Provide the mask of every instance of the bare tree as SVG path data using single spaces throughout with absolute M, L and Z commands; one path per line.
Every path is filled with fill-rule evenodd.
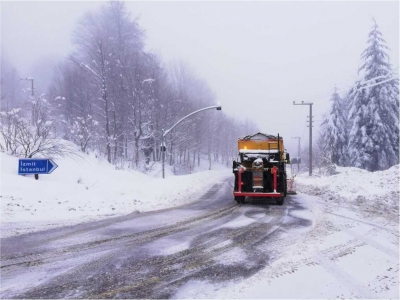
M 148 164 L 151 158 L 155 161 L 160 159 L 159 147 L 162 129 L 168 129 L 181 118 L 193 111 L 216 103 L 216 96 L 205 81 L 198 77 L 193 70 L 184 62 L 176 62 L 166 67 L 158 55 L 144 51 L 144 33 L 137 23 L 128 13 L 123 2 L 113 1 L 104 5 L 101 10 L 86 14 L 77 26 L 74 36 L 77 51 L 70 55 L 70 61 L 60 67 L 54 79 L 51 91 L 51 97 L 56 105 L 52 112 L 57 122 L 56 130 L 62 131 L 64 137 L 78 144 L 82 150 L 97 148 L 106 156 L 109 162 L 122 164 L 129 159 L 130 166 L 139 169 Z M 167 161 L 177 169 L 182 168 L 182 172 L 189 171 L 200 165 L 200 158 L 202 154 L 208 157 L 210 169 L 213 162 L 228 163 L 237 153 L 237 137 L 257 132 L 257 127 L 250 121 L 238 122 L 230 118 L 224 117 L 223 113 L 210 111 L 194 116 L 175 128 L 167 137 Z
M 12 155 L 20 157 L 31 158 L 35 156 L 43 156 L 47 157 L 75 155 L 74 148 L 56 137 L 53 123 L 48 112 L 48 101 L 41 95 L 30 98 L 31 109 L 24 111 L 29 112 L 24 115 L 22 109 L 13 109 L 8 112 L 1 112 L 0 117 L 1 125 L 0 129 L 2 137 L 0 141 L 0 150 L 7 151 Z

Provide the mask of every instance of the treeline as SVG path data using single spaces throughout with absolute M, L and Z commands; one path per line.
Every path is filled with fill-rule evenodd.
M 74 52 L 69 55 L 68 59 L 60 63 L 55 73 L 55 77 L 47 94 L 41 94 L 37 91 L 25 101 L 10 100 L 9 95 L 2 95 L 2 131 L 3 135 L 1 146 L 3 151 L 11 151 L 4 140 L 10 140 L 14 130 L 6 130 L 11 124 L 24 119 L 33 131 L 46 123 L 51 136 L 73 141 L 84 152 L 95 150 L 106 157 L 109 162 L 121 167 L 127 166 L 138 169 L 146 169 L 152 161 L 159 161 L 161 157 L 160 150 L 162 131 L 167 129 L 184 116 L 200 108 L 216 105 L 216 96 L 204 80 L 195 75 L 194 71 L 181 61 L 166 65 L 158 55 L 145 50 L 145 36 L 144 31 L 126 9 L 124 2 L 112 2 L 105 3 L 100 10 L 87 13 L 77 25 L 73 34 Z M 207 155 L 210 167 L 215 162 L 230 163 L 237 154 L 237 138 L 258 130 L 252 122 L 239 122 L 220 111 L 212 110 L 197 114 L 186 120 L 167 135 L 167 162 L 172 165 L 192 168 L 200 164 L 200 155 Z M 31 152 L 14 150 L 13 155 L 30 156 Z M 2 86 L 10 86 L 9 79 L 2 79 Z M 40 149 L 33 149 L 36 154 L 44 152 Z
M 331 106 L 326 118 L 322 123 L 322 129 L 315 145 L 314 164 L 318 166 L 328 166 L 334 164 L 341 166 L 351 166 L 373 171 L 388 169 L 392 166 L 399 164 L 399 79 L 393 71 L 385 42 L 375 20 L 373 26 L 368 36 L 367 46 L 361 56 L 362 61 L 358 71 L 360 79 L 341 97 L 336 87 L 330 100 Z M 304 161 L 308 164 L 308 157 L 304 154 Z

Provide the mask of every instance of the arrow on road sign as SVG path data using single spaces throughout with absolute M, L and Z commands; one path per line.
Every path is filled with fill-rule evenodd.
M 18 174 L 49 174 L 53 172 L 58 166 L 53 160 L 49 159 L 33 159 L 29 158 L 31 159 L 19 159 L 18 168 Z
M 58 166 L 53 160 L 49 159 L 48 164 L 48 174 L 52 173 Z

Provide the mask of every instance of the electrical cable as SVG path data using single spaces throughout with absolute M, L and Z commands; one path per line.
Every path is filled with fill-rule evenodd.
M 375 77 L 363 82 L 364 83 L 366 83 L 375 80 L 385 78 L 387 78 L 389 75 L 394 76 L 398 75 L 399 74 L 394 72 L 400 68 L 399 66 L 398 66 L 386 75 Z M 321 94 L 316 94 L 310 97 L 307 97 L 307 100 L 319 99 L 322 98 L 327 97 L 332 95 L 332 93 L 325 93 Z M 352 87 L 355 85 L 351 85 L 343 88 L 336 88 L 337 91 L 341 91 L 342 92 L 347 91 Z M 389 81 L 390 81 L 397 78 L 393 77 L 392 79 L 388 80 Z M 360 81 L 360 79 L 356 79 L 355 81 Z M 380 82 L 383 83 L 388 82 L 386 81 L 384 82 Z

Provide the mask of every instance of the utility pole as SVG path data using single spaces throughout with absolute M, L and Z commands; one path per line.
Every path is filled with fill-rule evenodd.
M 34 79 L 32 78 L 20 78 L 20 80 L 24 80 L 31 81 L 31 92 L 32 100 L 34 100 Z M 34 124 L 35 120 L 35 110 L 33 107 L 32 112 L 32 121 Z
M 298 175 L 299 173 L 299 167 L 300 151 L 301 147 L 300 146 L 301 137 L 297 136 L 296 137 L 292 137 L 292 139 L 297 139 L 298 141 L 298 155 L 297 159 L 298 157 L 298 163 L 297 161 L 298 167 Z
M 295 103 L 295 101 L 293 101 L 293 105 L 309 105 L 309 110 L 310 108 L 309 114 L 309 118 L 308 123 L 309 121 L 309 125 L 308 127 L 310 128 L 309 133 L 309 176 L 312 176 L 312 126 L 313 120 L 312 111 L 312 107 L 313 103 L 306 103 L 303 101 L 300 103 Z
M 20 80 L 27 80 L 31 81 L 31 93 L 33 97 L 34 95 L 34 79 L 32 78 L 20 78 Z
M 34 79 L 32 78 L 20 78 L 20 80 L 26 80 L 31 81 L 31 93 L 33 99 L 34 96 Z M 34 174 L 35 180 L 38 180 L 39 178 L 39 174 Z M 32 122 L 34 122 L 34 111 L 32 111 Z M 31 158 L 32 154 L 30 157 Z

